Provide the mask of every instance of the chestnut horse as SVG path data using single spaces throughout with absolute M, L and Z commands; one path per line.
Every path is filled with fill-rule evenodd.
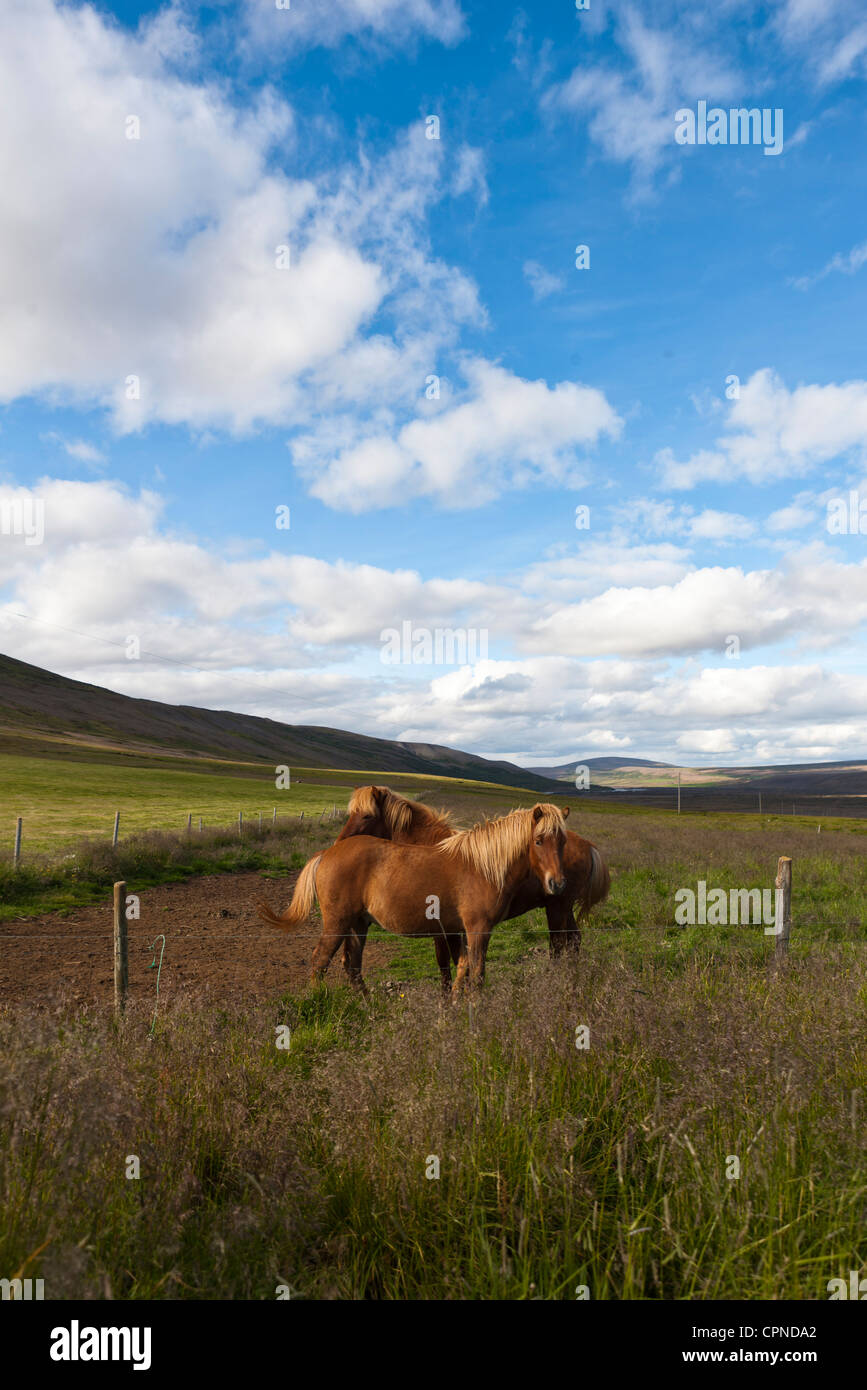
M 490 933 L 520 885 L 531 876 L 545 895 L 561 894 L 566 884 L 562 853 L 567 831 L 559 808 L 539 803 L 531 810 L 523 809 L 453 834 L 432 846 L 404 845 L 362 834 L 343 839 L 309 861 L 300 874 L 290 905 L 279 918 L 266 903 L 259 903 L 258 916 L 268 924 L 288 931 L 304 922 L 318 896 L 324 926 L 313 956 L 312 979 L 321 979 L 338 947 L 343 943 L 343 963 L 353 987 L 364 990 L 360 967 L 370 920 L 399 935 L 442 937 L 455 952 L 457 970 L 452 995 L 457 997 L 466 981 L 477 987 L 482 985 Z
M 553 898 L 544 894 L 537 879 L 529 876 L 518 888 L 504 910 L 501 921 L 519 916 L 534 908 L 544 907 L 548 921 L 550 954 L 557 955 L 567 947 L 577 952 L 581 938 L 581 924 L 593 906 L 605 899 L 610 887 L 610 871 L 597 847 L 572 831 L 566 833 L 563 861 L 566 872 L 566 888 L 562 894 Z M 432 844 L 446 839 L 455 832 L 446 813 L 435 812 L 421 803 L 407 800 L 386 787 L 367 786 L 356 789 L 350 800 L 347 821 L 339 834 L 338 841 L 356 835 L 370 835 L 401 843 Z M 452 956 L 444 937 L 434 938 L 438 964 L 446 988 L 450 985 Z M 577 904 L 577 919 L 572 913 Z M 564 808 L 563 815 L 568 817 L 568 808 Z

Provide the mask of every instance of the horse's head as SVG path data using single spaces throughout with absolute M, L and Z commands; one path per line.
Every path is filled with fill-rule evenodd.
M 532 810 L 532 831 L 529 851 L 531 872 L 535 874 L 542 884 L 546 894 L 553 896 L 562 893 L 566 886 L 566 876 L 563 861 L 566 832 L 564 822 L 569 813 L 568 806 L 562 810 L 550 804 L 539 803 Z
M 389 789 L 372 785 L 356 789 L 350 799 L 348 810 L 348 819 L 337 837 L 338 841 L 357 835 L 367 835 L 387 839 L 392 839 L 391 829 L 386 819 L 385 810 L 389 793 Z

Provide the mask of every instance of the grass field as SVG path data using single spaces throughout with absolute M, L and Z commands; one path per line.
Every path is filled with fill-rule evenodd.
M 574 1298 L 581 1287 L 594 1299 L 827 1299 L 827 1281 L 864 1268 L 867 1201 L 867 872 L 863 822 L 724 815 L 682 815 L 605 807 L 572 797 L 572 825 L 599 845 L 612 869 L 612 892 L 586 928 L 579 958 L 548 962 L 544 913 L 497 926 L 491 942 L 487 988 L 469 1005 L 441 1005 L 431 943 L 390 940 L 394 948 L 368 1002 L 335 988 L 204 1009 L 180 996 L 148 1038 L 150 1014 L 131 1007 L 121 1028 L 99 1008 L 0 1008 L 0 1105 L 9 1120 L 0 1131 L 0 1267 L 45 1279 L 50 1297 L 273 1298 L 287 1286 L 293 1298 Z M 111 882 L 256 866 L 282 872 L 333 837 L 334 825 L 299 832 L 297 822 L 272 832 L 134 835 L 119 846 L 78 847 L 73 861 L 48 856 L 0 877 L 0 895 L 20 890 L 32 907 L 103 893 Z M 768 888 L 781 853 L 794 860 L 792 949 L 780 970 L 761 927 L 674 926 L 674 894 L 683 887 Z M 421 783 L 404 783 L 466 823 L 534 797 L 471 783 Z M 320 772 L 310 788 L 299 787 L 322 810 L 324 790 L 398 777 Z M 183 771 L 227 798 L 236 809 L 242 774 Z M 154 807 L 174 817 L 192 783 L 172 803 L 166 769 L 151 768 Z M 116 792 L 118 783 L 89 770 L 82 783 L 95 793 Z M 32 771 L 4 771 L 16 795 Z M 50 780 L 34 796 L 32 818 L 41 814 Z M 288 1051 L 274 1042 L 283 1024 L 291 1030 Z M 140 1158 L 140 1178 L 127 1177 L 129 1155 Z M 589 1028 L 588 1048 L 575 1047 L 579 1024 Z
M 172 1009 L 149 1041 L 147 1015 L 131 1013 L 119 1032 L 105 1015 L 45 1016 L 19 1009 L 0 1014 L 2 1104 L 9 1119 L 0 1136 L 0 1265 L 45 1280 L 51 1298 L 274 1299 L 281 1285 L 295 1298 L 573 1299 L 582 1287 L 591 1298 L 827 1298 L 827 1281 L 863 1267 L 867 1159 L 863 1113 L 867 979 L 863 958 L 834 946 L 773 976 L 755 962 L 699 949 L 673 959 L 654 947 L 638 958 L 623 955 L 602 936 L 588 938 L 580 966 L 533 961 L 501 972 L 474 1008 L 443 1006 L 430 984 L 368 1004 L 340 989 L 275 1000 L 269 1008 Z M 280 1024 L 291 1030 L 288 1051 L 275 1046 Z M 589 1047 L 575 1047 L 578 1025 L 589 1027 Z M 139 1177 L 129 1178 L 131 1155 L 139 1159 Z
M 111 837 L 116 810 L 121 812 L 121 835 L 148 830 L 181 831 L 191 813 L 196 829 L 200 816 L 208 827 L 235 825 L 240 810 L 247 820 L 270 819 L 276 805 L 278 819 L 331 812 L 334 805 L 344 812 L 352 788 L 372 782 L 385 782 L 411 799 L 424 793 L 435 801 L 439 792 L 486 806 L 532 804 L 534 795 L 480 782 L 405 774 L 291 767 L 289 788 L 275 789 L 275 767 L 261 764 L 135 754 L 128 758 L 84 756 L 79 748 L 74 757 L 0 756 L 0 802 L 8 815 L 8 847 L 11 854 L 16 817 L 23 817 L 23 852 L 57 851 L 72 846 L 83 837 Z

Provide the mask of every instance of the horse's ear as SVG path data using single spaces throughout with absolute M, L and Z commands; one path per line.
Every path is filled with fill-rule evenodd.
M 384 787 L 373 786 L 372 791 L 374 800 L 376 804 L 381 806 L 384 800 L 386 791 Z
M 541 804 L 537 804 L 533 809 L 532 814 L 533 822 L 536 823 L 541 819 L 544 813 Z
M 570 807 L 567 805 L 562 808 L 562 815 L 564 820 L 568 818 L 570 811 Z

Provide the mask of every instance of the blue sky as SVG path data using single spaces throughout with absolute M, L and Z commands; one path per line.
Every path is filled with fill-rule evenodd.
M 618 752 L 699 765 L 863 757 L 867 748 L 865 535 L 828 529 L 835 499 L 867 498 L 865 101 L 867 20 L 849 0 L 688 3 L 505 6 L 484 0 L 353 0 L 97 6 L 6 0 L 0 8 L 3 204 L 0 214 L 0 645 L 10 655 L 131 694 L 444 744 L 533 764 Z M 761 144 L 679 145 L 675 113 L 700 104 L 782 112 L 783 151 L 768 155 Z M 384 664 L 383 633 L 408 621 L 418 632 L 461 627 L 488 637 L 464 662 Z M 40 544 L 21 523 L 40 505 Z M 576 246 L 589 246 L 589 268 L 576 269 Z M 290 507 L 290 528 L 275 527 L 277 507 Z M 589 507 L 589 526 L 576 529 L 575 506 Z

